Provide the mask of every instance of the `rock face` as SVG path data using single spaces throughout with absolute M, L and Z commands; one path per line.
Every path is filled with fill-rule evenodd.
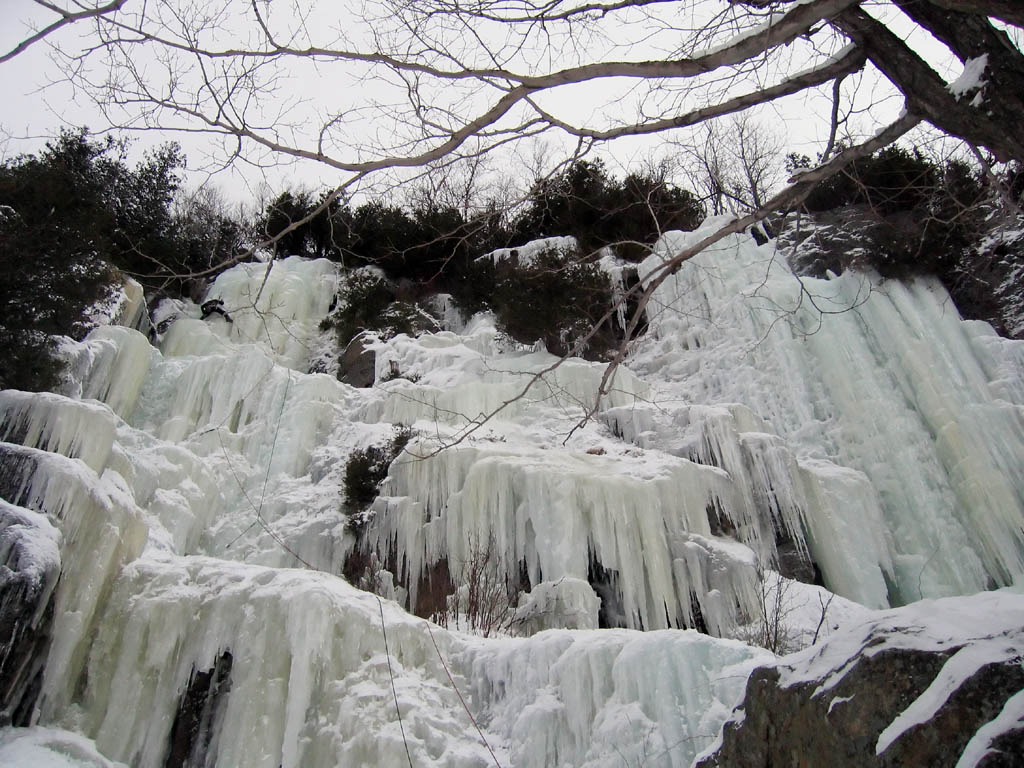
M 343 352 L 339 364 L 339 378 L 342 382 L 358 388 L 367 388 L 373 386 L 375 379 L 375 353 L 371 350 L 367 349 L 364 342 L 364 336 L 360 335 L 353 339 Z
M 947 632 L 919 609 L 915 616 L 906 611 L 887 611 L 886 618 L 836 636 L 823 646 L 756 670 L 749 677 L 744 700 L 724 729 L 720 749 L 697 764 L 702 768 L 810 768 L 827 765 L 831 768 L 977 766 L 1024 766 L 1024 630 L 967 623 Z M 954 601 L 928 601 L 941 617 L 943 605 Z M 951 621 L 969 619 L 960 615 Z
M 0 726 L 29 724 L 29 717 L 40 690 L 43 668 L 51 637 L 53 621 L 55 588 L 60 571 L 59 534 L 43 515 L 0 500 Z

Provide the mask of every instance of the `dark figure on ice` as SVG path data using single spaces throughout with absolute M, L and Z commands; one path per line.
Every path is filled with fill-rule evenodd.
M 201 305 L 202 317 L 203 321 L 213 314 L 217 313 L 223 316 L 230 324 L 234 322 L 224 308 L 224 300 L 217 298 L 205 302 Z

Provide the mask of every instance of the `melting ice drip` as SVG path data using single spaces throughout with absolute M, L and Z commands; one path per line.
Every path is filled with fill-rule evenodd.
M 391 468 L 363 543 L 393 558 L 415 606 L 420 577 L 440 561 L 458 562 L 475 536 L 493 535 L 508 577 L 525 570 L 533 592 L 530 626 L 597 627 L 599 604 L 607 622 L 648 629 L 698 623 L 719 634 L 758 610 L 757 562 L 774 562 L 783 543 L 814 559 L 830 588 L 870 606 L 1003 584 L 1022 573 L 1022 349 L 956 317 L 936 286 L 883 284 L 854 276 L 802 283 L 815 300 L 848 307 L 864 284 L 873 292 L 857 310 L 824 317 L 798 302 L 804 292 L 770 249 L 735 238 L 691 263 L 657 291 L 650 331 L 589 424 L 578 425 L 583 407 L 593 404 L 602 370 L 582 361 L 566 361 L 522 394 L 527 381 L 556 362 L 549 355 L 504 346 L 485 317 L 459 330 L 376 344 L 378 380 L 392 367 L 419 377 L 356 391 L 325 375 L 304 373 L 339 280 L 334 264 L 296 259 L 238 267 L 219 276 L 208 296 L 223 299 L 234 323 L 183 302 L 157 349 L 130 327 L 101 327 L 73 351 L 76 375 L 64 396 L 3 392 L 3 542 L 38 607 L 26 617 L 44 639 L 42 672 L 14 682 L 39 723 L 81 732 L 108 758 L 143 766 L 186 764 L 317 766 L 403 763 L 407 744 L 416 765 L 491 765 L 440 663 L 444 657 L 505 764 L 604 766 L 657 754 L 666 765 L 688 765 L 727 715 L 759 650 L 693 633 L 571 630 L 489 641 L 433 629 L 395 605 L 350 587 L 338 576 L 354 544 L 338 502 L 344 463 L 351 451 L 386 439 L 395 421 L 414 425 L 420 436 Z M 512 401 L 471 436 L 466 427 Z M 181 745 L 174 734 L 191 731 L 202 736 Z M 664 250 L 680 246 L 680 234 L 663 240 Z

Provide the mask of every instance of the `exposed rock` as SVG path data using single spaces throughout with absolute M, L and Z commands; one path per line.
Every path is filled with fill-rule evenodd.
M 778 561 L 778 570 L 785 577 L 810 584 L 822 584 L 822 579 L 819 569 L 806 552 L 790 537 L 777 541 L 776 546 Z
M 375 379 L 375 352 L 365 347 L 365 336 L 361 334 L 352 339 L 342 354 L 339 364 L 339 380 L 354 387 L 365 388 L 373 386 Z
M 187 688 L 180 699 L 169 741 L 169 750 L 164 763 L 165 768 L 203 768 L 210 764 L 208 757 L 224 714 L 231 685 L 232 654 L 228 651 L 223 651 L 210 670 L 200 671 L 193 669 Z
M 55 587 L 60 573 L 59 533 L 43 515 L 0 501 L 0 725 L 28 725 L 41 686 L 43 669 L 52 633 Z
M 1024 663 L 1024 628 L 1012 626 L 1021 616 L 1006 617 L 999 627 L 976 619 L 984 614 L 969 609 L 968 600 L 990 601 L 988 595 L 928 602 L 879 614 L 881 618 L 834 636 L 821 646 L 781 660 L 777 665 L 758 668 L 749 678 L 744 700 L 724 729 L 719 751 L 697 763 L 700 768 L 810 768 L 827 765 L 831 768 L 863 768 L 869 766 L 937 768 L 957 765 L 968 747 L 976 759 L 965 764 L 989 766 L 1024 766 Z M 1014 595 L 1012 612 L 1020 613 L 1023 600 Z M 943 616 L 943 609 L 955 605 L 952 615 Z
M 848 205 L 829 211 L 789 217 L 782 223 L 778 243 L 793 271 L 802 276 L 825 277 L 829 271 L 838 274 L 849 268 L 863 267 L 871 264 L 870 253 L 882 249 L 895 235 L 895 226 L 887 222 L 865 205 Z

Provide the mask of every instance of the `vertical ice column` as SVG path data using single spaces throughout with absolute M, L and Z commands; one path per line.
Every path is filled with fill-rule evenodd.
M 137 331 L 121 326 L 101 326 L 89 333 L 84 344 L 90 349 L 91 362 L 82 377 L 81 397 L 96 399 L 107 404 L 121 419 L 130 420 L 138 401 L 139 396 L 150 372 L 150 366 L 158 353 L 149 343 L 148 339 Z
M 243 264 L 221 273 L 208 291 L 206 299 L 221 298 L 234 323 L 218 325 L 218 332 L 235 341 L 259 343 L 279 364 L 301 371 L 307 370 L 310 354 L 309 339 L 317 330 L 317 324 L 328 313 L 331 302 L 338 288 L 338 265 L 325 259 L 310 260 L 294 256 L 265 263 Z M 214 316 L 215 323 L 222 323 Z
M 827 460 L 862 473 L 876 492 L 889 538 L 893 600 L 903 601 L 925 596 L 973 592 L 993 582 L 1006 583 L 1024 572 L 1024 476 L 1024 424 L 1019 407 L 1002 399 L 1013 391 L 991 351 L 981 359 L 975 353 L 977 333 L 961 322 L 944 291 L 933 281 L 917 281 L 908 285 L 850 272 L 830 281 L 794 277 L 776 251 L 732 236 L 693 258 L 655 292 L 651 340 L 640 344 L 635 364 L 672 381 L 666 391 L 704 403 L 743 402 L 766 421 L 770 430 L 789 442 L 797 459 Z M 668 235 L 660 248 L 672 252 L 700 235 Z M 661 261 L 654 256 L 643 266 L 648 274 Z M 862 564 L 871 571 L 876 561 Z
M 114 580 L 124 565 L 138 557 L 146 541 L 147 529 L 140 513 L 130 496 L 115 484 L 103 481 L 81 461 L 29 448 L 4 444 L 4 493 L 12 503 L 46 514 L 61 532 L 61 584 L 56 597 L 53 642 L 50 648 L 39 706 L 44 720 L 69 703 L 79 682 L 98 617 L 107 600 Z

